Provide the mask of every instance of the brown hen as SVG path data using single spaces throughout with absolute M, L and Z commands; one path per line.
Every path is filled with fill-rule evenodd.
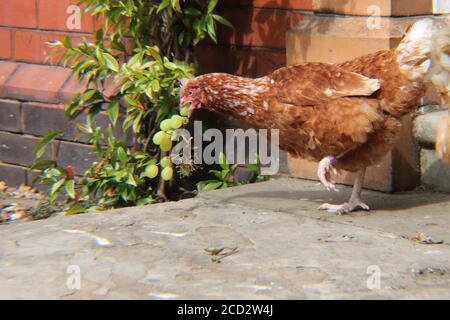
M 434 27 L 432 20 L 426 19 L 414 24 L 396 49 L 369 54 L 341 64 L 309 63 L 282 68 L 265 77 L 253 79 L 218 73 L 202 75 L 183 84 L 180 105 L 191 103 L 191 110 L 203 108 L 230 115 L 256 128 L 266 128 L 279 129 L 280 138 L 279 147 L 293 155 L 315 161 L 319 161 L 318 177 L 327 189 L 336 189 L 332 174 L 338 169 L 358 172 L 350 200 L 346 203 L 339 205 L 324 204 L 320 208 L 334 213 L 341 214 L 359 209 L 369 210 L 368 206 L 361 201 L 361 192 L 366 167 L 373 165 L 380 161 L 392 147 L 401 128 L 400 118 L 416 109 L 419 99 L 423 96 L 425 78 L 430 67 L 435 38 L 433 34 Z

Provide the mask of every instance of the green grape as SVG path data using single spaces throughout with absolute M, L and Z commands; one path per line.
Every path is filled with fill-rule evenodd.
M 172 179 L 173 177 L 173 169 L 171 167 L 167 167 L 163 169 L 161 173 L 161 176 L 163 180 L 168 181 Z
M 161 159 L 160 163 L 163 168 L 170 167 L 172 163 L 170 157 L 165 157 Z
M 172 121 L 170 119 L 166 119 L 162 121 L 160 125 L 161 130 L 166 131 L 168 131 L 172 129 Z
M 183 125 L 187 125 L 189 122 L 189 118 L 187 117 L 182 117 L 182 119 Z
M 182 117 L 178 115 L 173 115 L 170 120 L 171 122 L 171 126 L 173 129 L 177 129 L 181 127 L 183 125 L 182 118 Z
M 153 137 L 153 142 L 155 145 L 159 145 L 163 143 L 163 141 L 167 138 L 167 134 L 163 131 L 158 131 Z
M 166 152 L 170 150 L 171 150 L 172 146 L 172 142 L 169 138 L 165 140 L 164 140 L 162 144 L 160 146 L 161 150 Z
M 189 107 L 184 107 L 180 109 L 180 115 L 186 117 L 189 115 Z
M 145 171 L 145 175 L 150 178 L 152 179 L 156 177 L 158 174 L 159 170 L 158 166 L 153 164 L 154 165 L 147 166 Z

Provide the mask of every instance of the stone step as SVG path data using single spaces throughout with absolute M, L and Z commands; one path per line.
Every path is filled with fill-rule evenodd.
M 444 110 L 436 105 L 433 112 L 433 107 L 427 107 L 426 110 L 430 110 L 427 113 L 419 115 L 414 119 L 413 134 L 416 139 L 421 146 L 426 148 L 433 149 L 436 141 L 436 131 L 437 127 L 444 117 L 448 112 L 446 109 Z
M 420 152 L 421 183 L 428 188 L 433 190 L 445 192 L 450 192 L 450 165 L 436 158 L 436 154 L 434 149 L 428 149 L 422 148 Z
M 422 15 L 442 13 L 450 13 L 450 2 L 447 0 L 422 0 L 418 1 L 404 0 L 313 0 L 313 10 L 317 12 L 324 12 L 342 14 L 364 16 L 407 16 Z
M 414 120 L 413 134 L 421 148 L 419 155 L 420 163 L 421 183 L 428 188 L 439 191 L 450 192 L 450 165 L 436 158 L 436 154 L 434 148 L 436 137 L 436 129 L 448 111 L 439 106 L 429 106 L 423 108 L 424 114 L 419 114 Z

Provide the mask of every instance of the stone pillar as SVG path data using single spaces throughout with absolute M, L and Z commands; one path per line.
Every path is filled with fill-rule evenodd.
M 395 48 L 401 39 L 407 27 L 416 20 L 447 10 L 449 12 L 450 1 L 428 0 L 419 1 L 397 0 L 313 0 L 313 8 L 316 14 L 308 16 L 299 24 L 288 32 L 287 39 L 287 64 L 290 65 L 312 61 L 333 63 L 346 61 L 364 54 L 382 50 Z M 420 183 L 420 174 L 417 148 L 412 133 L 412 117 L 408 116 L 403 119 L 404 128 L 394 148 L 379 165 L 368 168 L 365 184 L 368 188 L 389 192 L 413 188 Z M 289 156 L 288 165 L 290 174 L 299 177 L 311 179 L 316 179 L 317 164 Z M 344 171 L 338 182 L 352 184 L 354 175 Z M 434 100 L 432 92 L 428 100 Z

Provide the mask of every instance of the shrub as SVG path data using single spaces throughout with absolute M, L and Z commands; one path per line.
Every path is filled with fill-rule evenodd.
M 51 203 L 59 197 L 65 197 L 70 208 L 68 213 L 79 213 L 91 208 L 97 209 L 146 204 L 167 199 L 174 176 L 174 166 L 167 156 L 172 146 L 172 130 L 189 121 L 184 112 L 179 116 L 179 78 L 191 78 L 196 74 L 194 46 L 206 37 L 216 41 L 217 23 L 231 27 L 230 23 L 215 12 L 218 0 L 81 0 L 79 4 L 84 6 L 85 13 L 104 17 L 103 26 L 96 33 L 93 41 L 83 40 L 80 45 L 74 46 L 70 37 L 66 36 L 63 41 L 55 41 L 48 44 L 57 49 L 57 57 L 65 66 L 69 65 L 78 78 L 86 84 L 86 90 L 76 95 L 66 108 L 66 114 L 74 120 L 83 114 L 88 116 L 86 122 L 78 124 L 79 138 L 93 145 L 93 152 L 98 159 L 81 177 L 76 177 L 71 166 L 63 167 L 55 160 L 37 160 L 31 170 L 38 170 L 37 182 L 48 187 Z M 40 159 L 47 147 L 64 137 L 64 132 L 51 132 L 43 138 L 36 147 L 36 153 Z M 120 140 L 112 128 L 120 124 L 123 131 L 132 131 L 133 142 Z M 107 113 L 111 122 L 106 130 L 97 125 L 96 118 L 100 113 Z M 183 174 L 189 174 L 189 170 L 183 167 Z

